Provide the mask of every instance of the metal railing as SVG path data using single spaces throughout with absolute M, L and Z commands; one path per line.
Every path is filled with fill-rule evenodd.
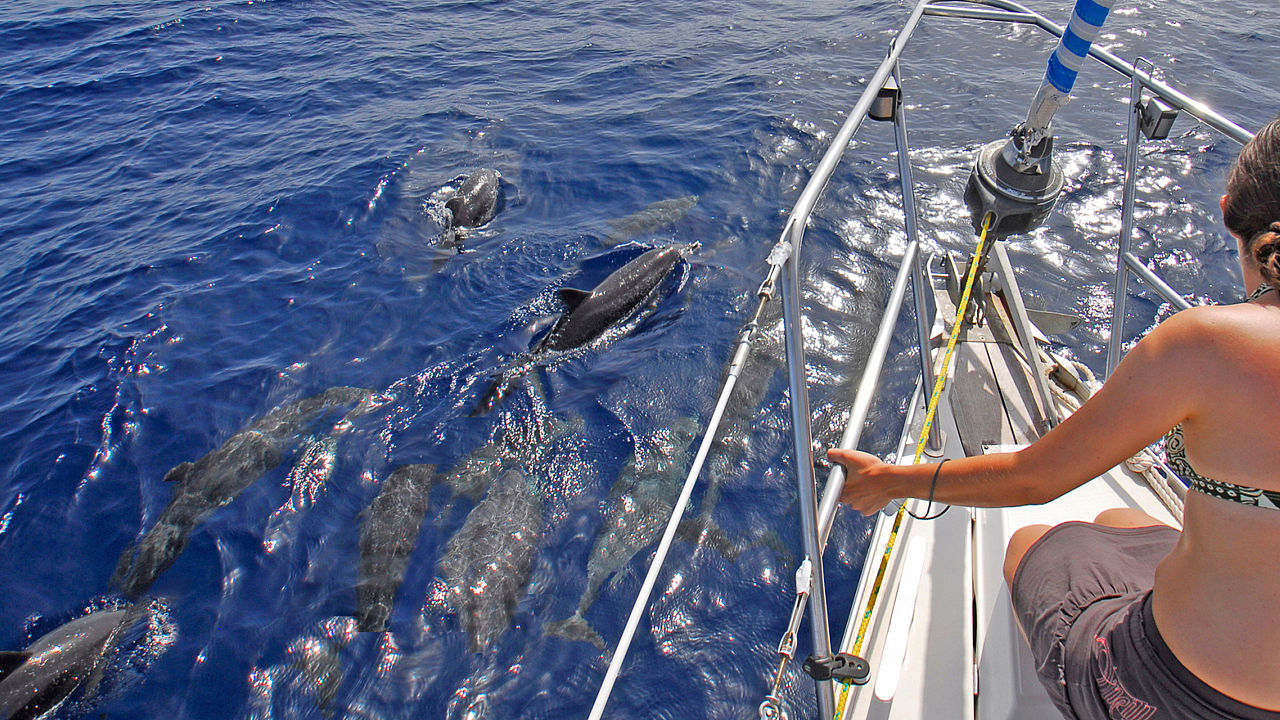
M 1163 83 L 1157 83 L 1152 77 L 1153 65 L 1139 58 L 1130 75 L 1131 81 L 1130 109 L 1127 128 L 1121 229 L 1117 249 L 1116 273 L 1113 294 L 1113 309 L 1107 355 L 1106 376 L 1110 375 L 1119 363 L 1124 336 L 1123 325 L 1127 308 L 1127 281 L 1131 274 L 1145 283 L 1165 300 L 1180 310 L 1191 308 L 1191 303 L 1131 253 L 1139 130 L 1139 114 L 1144 90 L 1149 88 L 1161 94 Z M 1241 143 L 1248 142 L 1254 135 L 1225 119 L 1222 124 L 1215 124 L 1204 117 L 1196 116 Z M 1175 107 L 1194 113 L 1188 107 L 1170 103 Z
M 1015 2 L 1004 0 L 920 0 L 891 44 L 886 57 L 874 73 L 795 204 L 772 256 L 785 263 L 781 281 L 797 484 L 800 501 L 805 558 L 813 561 L 809 588 L 796 588 L 808 598 L 814 654 L 826 658 L 831 652 L 821 557 L 829 536 L 845 478 L 843 468 L 837 465 L 829 474 L 819 502 L 813 460 L 800 298 L 799 256 L 810 214 L 886 81 L 894 75 L 904 47 L 924 15 L 1029 24 L 1060 38 L 1065 29 Z M 1118 246 L 1113 326 L 1108 352 L 1108 374 L 1119 359 L 1128 275 L 1133 274 L 1178 308 L 1190 307 L 1187 301 L 1130 252 L 1137 151 L 1137 104 L 1144 90 L 1150 90 L 1171 107 L 1187 113 L 1238 142 L 1247 142 L 1253 134 L 1215 111 L 1155 77 L 1150 73 L 1097 46 L 1089 48 L 1089 56 L 1131 79 L 1133 99 L 1126 152 L 1122 228 Z M 926 314 L 926 277 L 921 262 L 904 114 L 896 112 L 894 121 L 906 227 L 909 240 L 852 404 L 849 420 L 837 447 L 848 449 L 856 448 L 873 401 L 909 283 L 914 289 L 918 350 L 925 387 L 930 385 L 932 372 L 927 340 L 932 318 Z M 816 681 L 819 712 L 822 719 L 834 716 L 834 701 L 830 681 Z M 797 601 L 795 613 L 803 612 L 804 601 Z
M 699 451 L 635 606 L 591 713 L 593 719 L 602 714 L 651 589 L 714 434 L 740 368 L 745 363 L 764 303 L 773 297 L 776 285 L 782 296 L 797 482 L 801 511 L 806 573 L 797 573 L 797 597 L 787 634 L 778 652 L 784 656 L 774 680 L 778 683 L 794 645 L 794 634 L 808 605 L 814 653 L 819 657 L 830 657 L 831 645 L 821 558 L 826 545 L 845 478 L 843 468 L 838 465 L 829 473 L 819 502 L 815 475 L 801 316 L 801 281 L 798 261 L 809 216 L 852 140 L 890 77 L 900 82 L 898 63 L 906 44 L 925 15 L 1034 25 L 1060 38 L 1065 28 L 1011 0 L 919 0 L 798 198 L 769 259 L 770 271 L 759 291 L 756 312 L 741 334 L 729 373 Z M 859 444 L 909 286 L 913 291 L 920 373 L 927 388 L 934 382 L 928 339 L 933 320 L 927 299 L 930 287 L 921 256 L 905 117 L 900 107 L 892 114 L 908 242 L 851 406 L 850 417 L 837 447 L 852 449 Z M 1118 246 L 1112 340 L 1107 353 L 1118 357 L 1128 277 L 1131 273 L 1180 309 L 1190 305 L 1130 251 L 1137 152 L 1137 114 L 1131 113 L 1126 155 L 1122 229 Z M 1253 134 L 1153 76 L 1149 66 L 1143 70 L 1094 45 L 1088 55 L 1131 79 L 1135 107 L 1144 90 L 1150 90 L 1171 106 L 1190 115 L 1243 144 Z M 820 718 L 833 718 L 835 707 L 830 680 L 816 682 Z M 761 705 L 762 716 L 773 697 Z

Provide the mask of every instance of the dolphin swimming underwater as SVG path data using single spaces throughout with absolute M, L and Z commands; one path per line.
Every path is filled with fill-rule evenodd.
M 302 636 L 291 642 L 286 651 L 287 655 L 292 658 L 291 669 L 299 675 L 300 685 L 313 699 L 317 707 L 327 719 L 334 715 L 332 706 L 343 680 L 343 672 L 340 654 L 355 637 L 354 624 L 350 618 L 335 617 L 324 621 L 316 634 Z
M 38 717 L 47 713 L 72 693 L 110 654 L 109 642 L 130 616 L 128 609 L 95 612 L 67 623 L 46 634 L 21 651 L 0 652 L 0 718 L 7 720 Z
M 760 324 L 760 330 L 751 343 L 752 351 L 743 367 L 704 465 L 706 488 L 703 493 L 699 515 L 681 523 L 677 537 L 696 545 L 711 547 L 731 562 L 737 558 L 742 540 L 734 541 L 714 522 L 713 513 L 727 484 L 741 475 L 749 462 L 747 456 L 761 425 L 765 401 L 777 377 L 786 366 L 785 353 L 783 346 L 781 310 L 778 303 L 769 303 Z M 780 551 L 779 556 L 786 557 L 785 545 L 777 540 L 776 533 L 769 531 L 760 536 L 762 544 Z M 726 366 L 721 385 L 728 370 Z
M 581 347 L 600 337 L 612 326 L 639 310 L 683 258 L 701 247 L 697 242 L 687 245 L 675 245 L 649 250 L 612 273 L 590 291 L 566 287 L 559 290 L 559 297 L 566 309 L 549 331 L 524 357 L 523 361 L 508 369 L 493 383 L 472 414 L 477 415 L 491 410 L 530 369 L 548 355 Z
M 591 551 L 587 569 L 587 586 L 581 595 L 573 617 L 547 625 L 546 632 L 566 639 L 587 641 L 604 650 L 605 642 L 583 617 L 596 599 L 605 581 L 613 576 L 613 587 L 622 579 L 619 571 L 628 566 L 637 554 L 657 541 L 668 523 L 671 512 L 680 494 L 690 463 L 689 451 L 698 431 L 693 419 L 684 419 L 661 431 L 643 443 L 638 442 L 634 453 L 615 482 L 605 503 L 605 516 Z
M 603 241 L 609 247 L 618 245 L 631 238 L 663 228 L 680 220 L 698 203 L 699 198 L 696 194 L 654 202 L 640 211 L 609 222 L 611 230 Z
M 250 672 L 251 684 L 244 710 L 236 713 L 237 717 L 252 718 L 271 718 L 280 716 L 280 708 L 288 708 L 290 717 L 319 715 L 327 720 L 335 716 L 339 709 L 333 706 L 345 679 L 342 653 L 358 637 L 355 620 L 348 616 L 330 616 L 304 631 L 286 645 L 283 658 L 273 655 L 263 656 L 274 661 L 256 665 Z
M 391 612 L 395 595 L 402 581 L 411 555 L 417 543 L 419 531 L 429 505 L 428 494 L 439 479 L 433 466 L 416 464 L 397 467 L 384 482 L 377 496 L 364 513 L 359 542 L 360 556 L 357 587 L 357 629 L 362 632 L 382 632 Z
M 153 526 L 139 542 L 123 551 L 112 579 L 126 597 L 135 599 L 147 591 L 159 575 L 171 567 L 188 542 L 190 532 L 213 511 L 229 503 L 266 472 L 281 463 L 288 447 L 299 440 L 301 431 L 326 411 L 334 407 L 359 403 L 344 419 L 350 419 L 374 409 L 376 394 L 369 390 L 347 387 L 333 387 L 322 393 L 272 410 L 248 428 L 232 436 L 222 446 L 194 462 L 184 462 L 169 471 L 163 480 L 177 483 L 173 497 Z
M 440 503 L 444 511 L 461 495 L 476 503 L 492 488 L 499 485 L 505 469 L 539 467 L 545 464 L 547 454 L 581 424 L 562 420 L 550 414 L 541 415 L 536 412 L 504 430 L 492 441 L 474 450 L 447 472 L 438 473 L 432 465 L 413 464 L 397 467 L 384 482 L 376 498 L 362 514 L 357 595 L 356 628 L 362 632 L 378 632 L 384 630 L 420 534 L 422 523 L 429 508 L 429 495 L 436 486 L 448 487 L 452 495 Z M 521 494 L 521 498 L 541 505 L 541 498 L 537 494 Z M 482 521 L 485 510 L 472 523 Z M 521 509 L 515 516 L 527 515 Z
M 480 503 L 471 511 L 460 530 L 449 542 L 438 567 L 438 573 L 446 585 L 448 604 L 459 617 L 464 630 L 470 635 L 470 651 L 479 652 L 487 648 L 508 626 L 530 576 L 533 556 L 544 528 L 542 494 L 527 481 L 522 473 L 513 469 L 503 474 Z
M 587 641 L 604 650 L 605 642 L 584 617 L 611 575 L 613 587 L 621 580 L 618 571 L 628 566 L 636 554 L 653 544 L 662 533 L 683 484 L 698 427 L 692 419 L 674 422 L 672 427 L 637 445 L 635 453 L 615 483 L 605 503 L 605 516 L 588 560 L 587 586 L 572 617 L 547 624 L 546 633 L 572 641 Z M 781 321 L 775 304 L 770 306 L 744 366 L 712 443 L 703 470 L 705 487 L 698 516 L 682 521 L 677 536 L 685 542 L 714 549 L 731 562 L 737 558 L 741 548 L 712 518 L 726 484 L 745 468 L 745 455 L 758 428 L 761 408 L 777 374 L 786 366 L 781 341 Z M 783 546 L 768 532 L 760 538 L 765 546 L 776 549 Z

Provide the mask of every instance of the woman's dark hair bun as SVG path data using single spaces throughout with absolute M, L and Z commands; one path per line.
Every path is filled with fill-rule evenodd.
M 1280 116 L 1258 131 L 1254 138 L 1243 147 L 1228 177 L 1226 198 L 1223 207 L 1225 224 L 1230 231 L 1245 242 L 1244 250 L 1258 262 L 1264 279 L 1274 286 L 1280 278 L 1280 174 Z
M 1254 259 L 1259 263 L 1261 272 L 1265 281 L 1275 286 L 1280 279 L 1280 221 L 1274 221 L 1254 239 L 1252 245 Z

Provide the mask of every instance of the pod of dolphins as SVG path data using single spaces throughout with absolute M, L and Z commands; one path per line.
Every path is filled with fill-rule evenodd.
M 573 428 L 552 418 L 511 428 L 443 474 L 425 463 L 394 467 L 361 517 L 353 629 L 379 633 L 386 628 L 428 510 L 433 487 L 449 487 L 449 497 L 470 496 L 475 503 L 458 532 L 449 540 L 436 569 L 447 603 L 469 638 L 472 652 L 485 651 L 508 626 L 530 575 L 535 551 L 545 529 L 543 494 L 527 470 Z M 0 653 L 0 719 L 41 717 L 82 686 L 96 685 L 121 638 L 146 612 L 140 600 L 183 553 L 195 528 L 278 465 L 326 417 L 337 418 L 329 434 L 336 435 L 387 401 L 387 395 L 357 387 L 332 387 L 319 394 L 276 407 L 202 457 L 173 467 L 163 479 L 174 486 L 172 498 L 148 531 L 122 553 L 111 582 L 128 603 L 79 617 L 31 642 L 25 649 Z M 697 430 L 690 420 L 638 446 L 606 502 L 604 523 L 590 556 L 587 586 L 572 617 L 546 626 L 548 634 L 605 645 L 583 617 L 605 583 L 654 540 L 674 504 Z M 564 309 L 551 328 L 513 364 L 505 369 L 479 401 L 476 413 L 491 410 L 535 368 L 565 354 L 589 346 L 625 320 L 651 310 L 660 286 L 699 244 L 652 248 L 622 266 L 590 290 L 563 287 L 558 293 Z M 481 169 L 457 179 L 445 204 L 448 223 L 440 242 L 457 242 L 461 232 L 490 223 L 501 200 L 501 175 L 494 169 Z M 678 220 L 698 201 L 691 196 L 661 201 L 612 224 L 607 246 Z M 321 654 L 333 665 L 341 645 Z

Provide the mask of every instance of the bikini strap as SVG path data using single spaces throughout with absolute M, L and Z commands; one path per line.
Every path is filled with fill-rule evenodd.
M 1266 293 L 1275 290 L 1275 288 L 1266 282 L 1258 284 L 1260 285 L 1245 299 L 1245 302 L 1250 302 L 1260 297 Z

